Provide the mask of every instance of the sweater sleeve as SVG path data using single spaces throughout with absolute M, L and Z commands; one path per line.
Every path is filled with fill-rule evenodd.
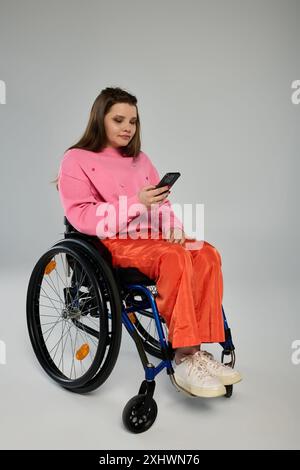
M 123 204 L 121 201 L 108 202 L 104 200 L 93 194 L 88 178 L 82 170 L 80 166 L 75 160 L 71 162 L 70 157 L 65 159 L 61 162 L 59 173 L 58 184 L 60 199 L 66 216 L 68 220 L 78 231 L 101 238 L 111 238 L 126 227 L 136 217 L 147 209 L 145 205 L 141 204 L 137 194 L 127 198 L 127 202 Z M 138 204 L 136 212 L 130 210 L 131 204 Z
M 163 232 L 165 227 L 166 229 L 168 225 L 163 222 L 170 220 L 170 227 L 173 228 L 177 227 L 183 229 L 183 225 L 179 218 L 177 218 L 175 214 L 171 204 L 169 200 L 165 199 L 163 203 L 159 203 L 159 210 L 158 208 L 159 213 L 160 227 Z M 148 162 L 150 166 L 150 183 L 154 185 L 158 184 L 160 180 L 159 174 L 156 168 L 148 157 Z

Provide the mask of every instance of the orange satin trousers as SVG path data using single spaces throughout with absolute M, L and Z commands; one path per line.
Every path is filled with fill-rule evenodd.
M 186 248 L 187 238 L 183 245 L 165 240 L 159 231 L 159 239 L 147 238 L 128 239 L 110 238 L 100 240 L 111 252 L 113 266 L 137 268 L 147 276 L 155 281 L 157 290 L 156 304 L 160 315 L 165 319 L 168 330 L 168 340 L 174 348 L 192 346 L 205 343 L 221 342 L 225 340 L 223 318 L 222 314 L 223 280 L 221 268 L 221 257 L 217 249 L 206 241 L 197 241 L 199 248 L 191 250 Z

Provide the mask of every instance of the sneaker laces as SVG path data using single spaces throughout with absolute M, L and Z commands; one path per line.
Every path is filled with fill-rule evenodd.
M 209 353 L 210 352 L 203 350 L 198 351 L 203 355 L 209 358 L 210 359 L 214 360 L 214 358 L 213 354 Z
M 202 362 L 203 363 L 198 363 L 197 358 L 193 355 L 188 355 L 181 361 L 187 361 L 188 369 L 188 373 L 189 377 L 193 372 L 197 377 L 202 378 L 205 376 L 211 376 L 211 375 L 207 367 L 206 363 Z
M 214 359 L 213 355 L 212 354 L 207 352 L 208 351 L 197 351 L 194 355 L 199 365 L 198 364 L 199 368 L 202 364 L 207 362 L 208 360 L 210 364 L 210 367 L 216 370 L 224 368 L 228 369 L 229 367 L 225 365 Z

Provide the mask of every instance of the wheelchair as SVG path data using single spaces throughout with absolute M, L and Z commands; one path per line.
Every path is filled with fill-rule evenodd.
M 172 364 L 174 353 L 171 343 L 167 340 L 168 330 L 165 321 L 157 310 L 155 298 L 158 294 L 154 280 L 147 277 L 136 268 L 113 267 L 110 252 L 98 237 L 80 233 L 64 218 L 65 230 L 64 237 L 44 253 L 37 262 L 31 274 L 27 290 L 26 309 L 28 333 L 35 354 L 41 366 L 48 375 L 63 388 L 76 393 L 87 393 L 93 391 L 106 381 L 111 373 L 117 360 L 120 348 L 123 324 L 135 343 L 145 374 L 137 395 L 130 399 L 123 410 L 122 418 L 125 428 L 132 433 L 140 433 L 148 430 L 155 421 L 158 411 L 157 405 L 153 397 L 155 388 L 155 378 L 164 368 L 177 391 L 194 396 L 180 387 L 175 380 Z M 223 364 L 225 356 L 230 356 L 229 366 L 234 367 L 235 361 L 235 350 L 223 307 L 222 308 L 225 331 L 221 360 Z M 161 361 L 155 366 L 148 358 L 147 353 Z M 232 396 L 233 386 L 226 386 L 226 398 Z

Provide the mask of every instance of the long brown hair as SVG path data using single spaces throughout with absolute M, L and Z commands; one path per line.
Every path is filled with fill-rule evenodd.
M 135 134 L 127 146 L 121 147 L 121 152 L 124 157 L 131 157 L 135 158 L 139 154 L 141 149 L 140 128 L 140 123 L 137 105 L 137 97 L 118 87 L 114 88 L 108 87 L 101 91 L 99 95 L 96 98 L 92 106 L 87 127 L 79 141 L 65 151 L 75 148 L 83 149 L 98 152 L 102 151 L 107 146 L 107 138 L 104 125 L 104 118 L 114 104 L 119 103 L 127 103 L 136 106 L 137 113 L 136 128 Z M 58 189 L 58 174 L 54 181 L 50 181 L 56 184 L 56 188 Z

